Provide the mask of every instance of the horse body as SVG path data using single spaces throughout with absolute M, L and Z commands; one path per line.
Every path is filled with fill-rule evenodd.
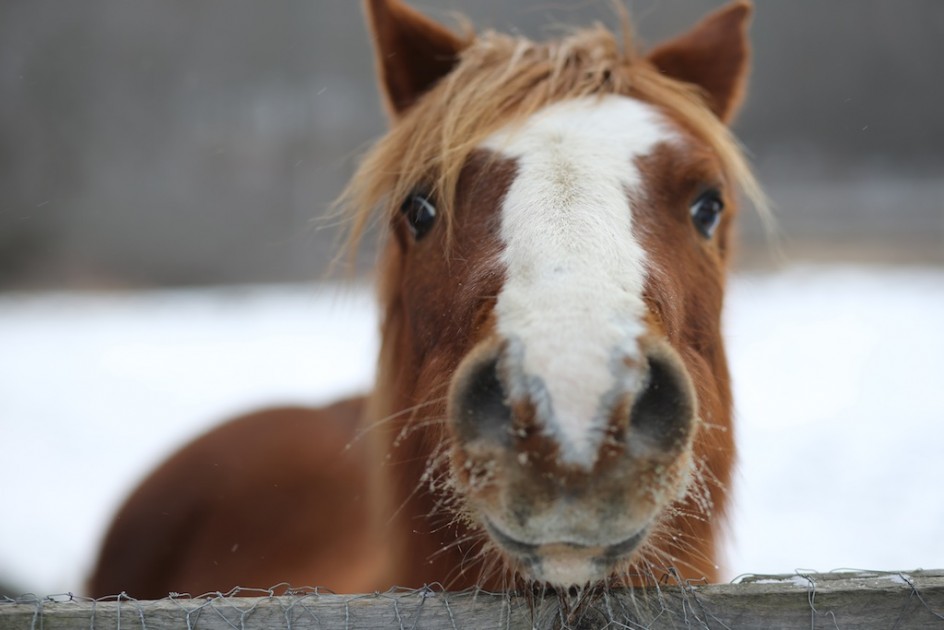
M 126 592 L 138 598 L 161 598 L 171 591 L 199 594 L 241 586 L 269 586 L 284 582 L 305 584 L 313 574 L 331 575 L 337 589 L 353 590 L 375 581 L 383 563 L 382 551 L 370 531 L 366 449 L 353 441 L 366 401 L 356 397 L 321 409 L 286 407 L 268 409 L 236 418 L 189 444 L 152 473 L 117 514 L 89 583 L 90 591 L 100 596 Z
M 368 398 L 320 410 L 280 410 L 236 421 L 203 437 L 163 466 L 126 504 L 107 539 L 91 590 L 98 595 L 125 590 L 136 596 L 292 581 L 354 592 L 438 582 L 450 588 L 511 586 L 518 578 L 564 587 L 596 582 L 635 583 L 673 569 L 686 578 L 718 579 L 716 546 L 734 457 L 730 387 L 719 326 L 736 187 L 757 190 L 725 125 L 740 104 L 747 61 L 746 4 L 732 5 L 643 58 L 600 27 L 545 45 L 491 33 L 462 39 L 395 0 L 370 0 L 367 4 L 392 128 L 365 159 L 346 193 L 355 211 L 355 236 L 378 206 L 390 232 L 378 263 L 382 342 L 376 387 Z M 140 577 L 131 577 L 118 559 L 133 553 Z M 176 515 L 168 528 L 155 510 Z

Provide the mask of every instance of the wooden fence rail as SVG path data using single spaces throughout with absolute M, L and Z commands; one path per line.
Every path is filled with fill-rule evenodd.
M 456 628 L 556 629 L 643 628 L 833 628 L 879 629 L 944 628 L 944 570 L 916 572 L 810 573 L 770 576 L 751 575 L 725 585 L 682 584 L 590 594 L 575 600 L 549 595 L 454 593 L 429 589 L 361 595 L 338 595 L 309 590 L 280 596 L 248 597 L 215 594 L 194 598 L 176 596 L 154 601 L 140 601 L 124 597 L 96 601 L 73 597 L 0 599 L 0 630 L 43 630 L 108 628 L 166 630 L 228 630 L 362 628 L 441 629 Z

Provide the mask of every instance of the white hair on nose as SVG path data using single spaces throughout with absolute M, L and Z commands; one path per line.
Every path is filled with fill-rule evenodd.
M 632 200 L 642 181 L 634 160 L 651 152 L 657 144 L 673 139 L 668 123 L 654 108 L 631 97 L 608 95 L 564 101 L 548 106 L 525 121 L 498 131 L 485 140 L 484 147 L 517 161 L 517 174 L 504 200 L 501 218 L 502 259 L 507 277 L 496 304 L 497 332 L 510 343 L 506 364 L 511 400 L 531 399 L 546 432 L 559 443 L 562 462 L 590 469 L 596 460 L 611 405 L 619 393 L 635 389 L 637 375 L 626 364 L 640 359 L 636 339 L 643 331 L 643 297 L 648 257 L 633 233 Z

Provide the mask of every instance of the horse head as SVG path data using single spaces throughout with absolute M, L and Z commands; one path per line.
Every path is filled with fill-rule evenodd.
M 396 0 L 370 0 L 367 4 L 391 129 L 365 158 L 347 194 L 357 209 L 356 232 L 379 205 L 389 232 L 380 263 L 383 339 L 374 417 L 391 419 L 384 448 L 397 483 L 390 507 L 429 518 L 449 512 L 461 533 L 442 534 L 424 550 L 472 545 L 487 567 L 563 587 L 627 575 L 642 567 L 676 567 L 683 575 L 717 577 L 716 545 L 734 453 L 730 386 L 721 334 L 723 292 L 738 188 L 755 197 L 759 191 L 727 127 L 742 99 L 748 63 L 746 25 L 751 7 L 742 3 L 723 8 L 683 35 L 643 54 L 602 27 L 578 31 L 550 44 L 497 34 L 456 34 Z M 441 523 L 425 532 L 433 539 L 449 526 Z

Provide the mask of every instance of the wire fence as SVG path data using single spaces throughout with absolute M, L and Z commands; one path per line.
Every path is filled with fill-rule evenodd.
M 282 584 L 269 589 L 240 588 L 197 596 L 174 593 L 161 600 L 136 600 L 124 594 L 95 600 L 70 594 L 39 597 L 32 595 L 0 598 L 0 630 L 99 628 L 162 630 L 274 629 L 279 630 L 390 628 L 403 630 L 483 628 L 546 630 L 620 628 L 640 629 L 677 628 L 834 628 L 881 629 L 944 628 L 944 571 L 872 572 L 797 573 L 790 575 L 747 575 L 721 586 L 679 581 L 632 589 L 595 589 L 581 592 L 555 593 L 547 591 L 495 593 L 480 591 L 448 592 L 436 587 L 357 595 L 342 595 L 316 588 L 292 588 Z

